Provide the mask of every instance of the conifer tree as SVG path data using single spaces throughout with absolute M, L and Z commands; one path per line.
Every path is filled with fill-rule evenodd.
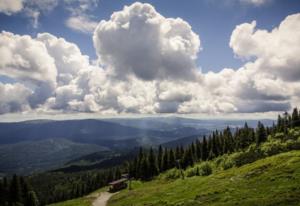
M 201 153 L 202 160 L 205 160 L 203 161 L 207 160 L 208 156 L 208 150 L 206 137 L 204 135 L 202 143 L 202 150 L 201 148 L 202 155 Z
M 10 190 L 11 202 L 15 203 L 19 202 L 20 204 L 22 201 L 22 191 L 19 178 L 17 175 L 13 175 L 13 177 L 11 181 Z
M 198 161 L 201 160 L 201 152 L 202 154 L 201 149 L 202 146 L 200 141 L 198 140 L 200 139 L 197 139 L 195 144 L 196 146 L 196 158 Z
M 162 166 L 163 152 L 162 146 L 160 144 L 158 151 L 157 160 L 158 170 L 161 171 L 162 171 Z
M 142 180 L 148 180 L 150 178 L 149 163 L 148 158 L 146 157 L 144 157 L 141 162 L 140 171 L 140 176 Z
M 181 152 L 179 146 L 177 146 L 175 152 L 175 159 L 177 160 L 181 159 Z
M 292 126 L 294 127 L 299 126 L 299 113 L 297 107 L 293 109 L 292 118 Z
M 168 159 L 169 161 L 168 152 L 167 148 L 166 147 L 163 153 L 162 166 L 161 167 L 162 171 L 167 171 L 165 170 L 169 169 L 169 164 Z
M 176 162 L 175 155 L 172 149 L 170 149 L 169 152 L 168 159 L 169 157 L 168 163 L 169 161 L 169 168 L 174 168 L 176 166 Z
M 39 202 L 37 197 L 34 191 L 32 191 L 28 192 L 28 193 L 25 206 L 39 206 Z
M 258 145 L 267 140 L 267 136 L 264 125 L 260 122 L 258 122 L 258 125 L 256 131 L 256 144 Z
M 150 151 L 148 156 L 149 168 L 150 177 L 152 177 L 158 174 L 158 168 L 156 160 L 152 147 L 151 146 Z
M 277 132 L 283 132 L 284 125 L 282 117 L 279 115 L 278 114 L 277 123 Z

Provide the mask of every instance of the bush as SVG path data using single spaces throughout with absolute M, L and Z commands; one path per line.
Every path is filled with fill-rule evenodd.
M 253 144 L 249 146 L 249 147 L 246 151 L 242 152 L 238 152 L 233 154 L 232 157 L 233 164 L 237 166 L 241 166 L 245 164 L 251 163 L 263 157 L 263 156 L 259 148 L 254 144 Z
M 293 128 L 288 130 L 288 135 L 289 139 L 297 140 L 297 139 L 300 135 L 300 131 L 298 127 L 297 128 Z
M 274 136 L 274 139 L 278 139 L 283 140 L 284 138 L 284 133 L 282 132 L 278 133 L 277 132 Z
M 271 141 L 263 143 L 259 148 L 255 145 L 250 145 L 250 146 L 245 152 L 241 152 L 235 153 L 231 156 L 233 164 L 236 166 L 240 166 L 246 164 L 251 163 L 259 159 L 281 153 L 282 152 L 287 152 L 287 151 L 300 149 L 300 141 L 290 140 L 283 142 L 279 140 L 271 140 Z
M 221 165 L 222 169 L 225 170 L 229 169 L 235 166 L 235 164 L 232 158 L 230 157 L 226 158 L 225 158 Z
M 198 176 L 200 175 L 200 171 L 198 166 L 195 167 L 186 169 L 188 170 L 186 170 L 186 175 L 187 177 Z
M 207 162 L 202 163 L 199 167 L 199 175 L 203 176 L 207 176 L 211 174 L 212 174 L 212 169 L 211 165 Z
M 296 141 L 292 140 L 290 140 L 286 141 L 285 145 L 286 145 L 287 150 L 300 150 L 300 136 Z
M 224 155 L 220 157 L 216 158 L 214 162 L 217 168 L 224 170 L 226 170 L 235 166 L 235 164 L 232 158 L 232 157 L 227 154 Z
M 163 175 L 161 178 L 167 180 L 172 180 L 177 179 L 181 177 L 181 173 L 180 170 L 179 170 L 175 168 L 173 169 L 172 169 L 168 171 L 164 174 Z
M 267 142 L 261 145 L 261 150 L 264 156 L 269 156 L 277 154 L 288 150 L 285 144 L 278 140 L 272 140 L 274 141 Z

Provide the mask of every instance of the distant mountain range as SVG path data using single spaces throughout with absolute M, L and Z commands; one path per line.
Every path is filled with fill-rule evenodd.
M 72 160 L 87 155 L 99 152 L 107 151 L 100 155 L 105 156 L 101 160 L 106 159 L 104 163 L 97 162 L 98 166 L 107 165 L 111 154 L 117 155 L 141 146 L 156 146 L 162 144 L 174 147 L 177 145 L 185 145 L 204 135 L 216 129 L 222 129 L 228 125 L 232 127 L 238 127 L 243 125 L 245 121 L 231 120 L 202 120 L 173 117 L 152 117 L 148 118 L 131 118 L 127 119 L 121 118 L 117 118 L 101 120 L 93 119 L 56 121 L 54 120 L 38 120 L 8 123 L 0 123 L 0 173 L 8 174 L 17 173 L 24 174 L 58 168 Z M 252 120 L 247 123 L 253 127 L 257 124 L 257 120 Z M 272 120 L 264 120 L 264 123 L 268 125 L 272 124 Z M 114 161 L 119 161 L 117 157 Z

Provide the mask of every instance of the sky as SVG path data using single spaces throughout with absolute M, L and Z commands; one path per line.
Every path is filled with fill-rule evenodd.
M 297 54 L 300 50 L 300 1 L 296 0 L 192 0 L 186 1 L 164 0 L 140 1 L 92 0 L 0 0 L 0 116 L 20 117 L 27 114 L 41 115 L 74 114 L 85 113 L 99 115 L 176 114 L 209 115 L 216 116 L 246 114 L 254 116 L 260 113 L 280 113 L 299 105 L 300 91 L 300 59 Z

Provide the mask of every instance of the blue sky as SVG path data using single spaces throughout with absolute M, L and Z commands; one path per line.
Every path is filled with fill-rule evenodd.
M 121 1 L 111 0 L 0 0 L 0 115 L 21 115 L 29 114 L 35 117 L 41 115 L 73 115 L 83 113 L 102 115 L 149 115 L 168 114 L 206 116 L 222 116 L 226 115 L 254 117 L 258 115 L 267 115 L 275 116 L 280 112 L 291 110 L 295 106 L 300 106 L 300 0 L 191 0 L 187 1 L 163 0 L 136 1 L 126 0 Z
M 157 11 L 166 17 L 181 18 L 188 22 L 192 26 L 192 30 L 200 36 L 202 46 L 203 50 L 199 54 L 197 64 L 201 67 L 203 72 L 211 71 L 219 71 L 225 67 L 234 68 L 240 67 L 244 62 L 234 57 L 232 50 L 228 45 L 231 34 L 236 25 L 246 22 L 257 21 L 257 28 L 267 29 L 270 30 L 281 22 L 286 16 L 300 11 L 300 1 L 296 0 L 273 0 L 261 5 L 256 5 L 249 3 L 242 3 L 237 0 L 227 0 L 223 1 L 211 0 L 191 0 L 187 1 L 171 0 L 155 0 L 145 1 L 140 2 L 150 3 L 155 7 Z M 51 11 L 43 13 L 40 18 L 38 28 L 33 28 L 28 19 L 22 12 L 15 15 L 8 16 L 4 14 L 0 14 L 0 29 L 12 32 L 18 34 L 28 34 L 34 36 L 40 32 L 47 32 L 63 38 L 78 45 L 83 53 L 91 57 L 91 59 L 95 59 L 96 55 L 92 40 L 91 35 L 78 32 L 66 27 L 65 22 L 70 13 L 63 7 L 63 3 L 61 3 Z M 125 5 L 130 5 L 137 1 L 125 0 L 101 0 L 96 8 L 89 12 L 95 21 L 108 20 L 113 12 L 122 10 Z

